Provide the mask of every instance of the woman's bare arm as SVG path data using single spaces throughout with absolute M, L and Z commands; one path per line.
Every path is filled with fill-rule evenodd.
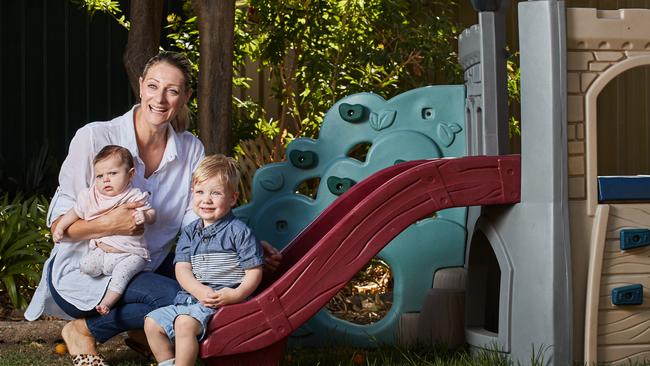
M 105 215 L 90 221 L 78 220 L 68 227 L 64 234 L 66 238 L 72 241 L 77 241 L 98 238 L 113 235 L 141 235 L 144 231 L 144 225 L 136 225 L 133 215 L 133 210 L 143 204 L 139 202 L 130 202 L 120 206 Z M 51 231 L 54 233 L 59 222 L 60 217 L 52 223 Z

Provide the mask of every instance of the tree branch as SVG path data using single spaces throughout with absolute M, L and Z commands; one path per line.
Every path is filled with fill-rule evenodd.
M 235 1 L 193 0 L 192 5 L 198 19 L 200 49 L 198 91 L 198 129 L 207 154 L 216 153 L 230 153 L 232 141 L 232 88 L 233 66 Z
M 139 100 L 139 87 L 138 80 L 146 63 L 150 58 L 158 53 L 162 23 L 163 0 L 131 0 L 130 9 L 131 28 L 128 34 L 127 43 L 123 57 L 123 62 L 134 94 Z

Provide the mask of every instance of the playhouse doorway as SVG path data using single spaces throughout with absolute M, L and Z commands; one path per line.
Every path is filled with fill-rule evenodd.
M 467 319 L 467 327 L 480 329 L 496 336 L 499 332 L 499 301 L 501 273 L 497 259 L 488 239 L 482 232 L 477 231 L 474 236 L 471 246 L 472 250 L 469 257 L 468 264 L 468 297 L 469 311 Z
M 597 100 L 597 176 L 617 176 L 646 175 L 650 174 L 650 65 L 646 65 L 628 69 L 614 78 L 604 87 Z

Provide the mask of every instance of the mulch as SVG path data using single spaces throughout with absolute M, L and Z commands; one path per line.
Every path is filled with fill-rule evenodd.
M 34 344 L 52 346 L 63 342 L 61 336 L 61 331 L 67 321 L 53 317 L 45 316 L 35 321 L 28 321 L 24 319 L 22 310 L 9 310 L 11 309 L 3 306 L 0 310 L 0 347 L 21 344 Z M 123 350 L 129 349 L 124 344 L 124 336 L 118 336 L 101 345 L 100 349 Z

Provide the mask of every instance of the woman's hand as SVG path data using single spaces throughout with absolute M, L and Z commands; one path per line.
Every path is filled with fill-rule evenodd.
M 267 241 L 261 240 L 260 242 L 264 251 L 264 270 L 267 271 L 272 272 L 276 271 L 279 267 L 281 263 L 283 256 L 280 251 L 279 251 L 269 243 Z
M 141 235 L 144 231 L 144 224 L 137 225 L 133 216 L 135 208 L 142 206 L 143 202 L 131 202 L 119 206 L 107 214 L 90 221 L 78 220 L 71 224 L 65 231 L 65 236 L 71 241 L 78 241 L 99 238 L 112 235 L 128 235 L 126 236 Z M 57 231 L 58 225 L 63 216 L 62 216 L 53 221 L 51 229 L 53 234 Z

